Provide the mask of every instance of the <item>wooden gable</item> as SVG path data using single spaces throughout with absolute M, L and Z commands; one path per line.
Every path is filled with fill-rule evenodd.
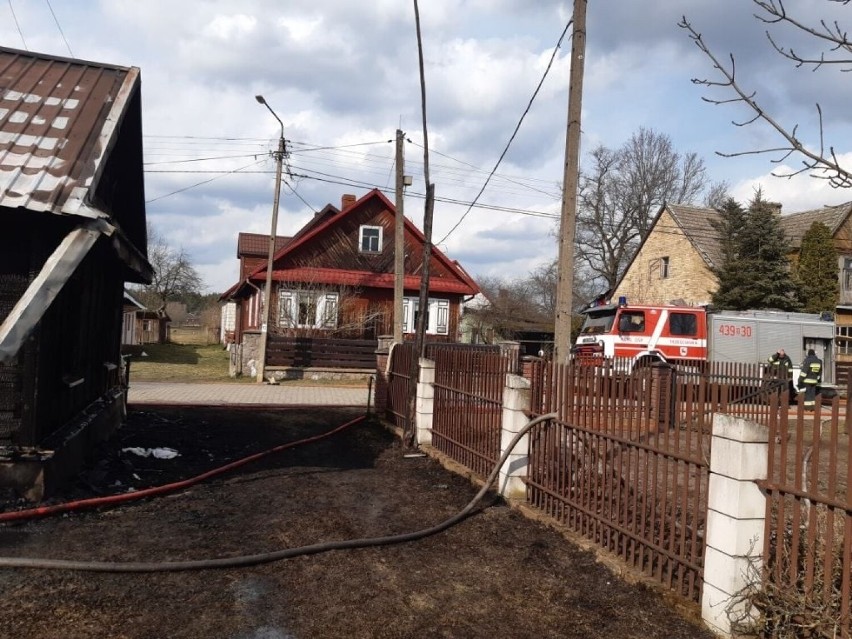
M 377 190 L 373 190 L 338 213 L 313 226 L 307 233 L 297 232 L 293 240 L 275 254 L 273 278 L 278 281 L 298 281 L 303 278 L 313 281 L 320 269 L 325 283 L 351 284 L 355 282 L 377 288 L 392 288 L 394 269 L 396 212 L 389 200 Z M 471 277 L 433 246 L 430 264 L 430 290 L 451 290 L 459 294 L 472 295 L 479 291 Z M 406 275 L 405 288 L 410 289 L 419 287 L 420 272 L 423 260 L 425 237 L 410 221 L 405 220 L 404 270 Z M 381 246 L 378 252 L 362 252 L 360 245 L 361 230 L 364 226 L 381 228 Z M 266 267 L 262 265 L 249 275 L 253 281 L 264 280 Z

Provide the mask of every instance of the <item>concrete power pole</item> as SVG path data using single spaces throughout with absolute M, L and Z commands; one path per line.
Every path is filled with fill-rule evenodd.
M 404 158 L 403 150 L 404 134 L 399 128 L 396 132 L 396 157 L 395 162 L 396 166 L 395 205 L 396 210 L 394 243 L 395 271 L 394 296 L 394 342 L 399 344 L 403 342 L 404 294 L 404 269 L 405 257 L 404 234 L 404 189 L 405 183 L 403 162 Z
M 577 203 L 579 184 L 579 154 L 581 130 L 581 113 L 586 35 L 586 16 L 587 0 L 574 0 L 572 48 L 569 87 L 568 120 L 563 185 L 563 195 L 560 230 L 557 293 L 554 345 L 554 360 L 563 363 L 567 360 L 571 345 L 571 326 L 573 299 L 574 249 Z

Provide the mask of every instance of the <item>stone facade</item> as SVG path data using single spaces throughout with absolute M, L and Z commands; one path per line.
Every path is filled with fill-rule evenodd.
M 637 254 L 612 296 L 613 301 L 624 295 L 630 303 L 643 304 L 663 304 L 678 300 L 695 305 L 709 303 L 712 292 L 718 287 L 718 281 L 696 248 L 667 210 L 663 210 L 656 224 Z

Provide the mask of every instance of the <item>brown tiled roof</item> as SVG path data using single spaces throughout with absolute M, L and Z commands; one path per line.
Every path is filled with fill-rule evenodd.
M 242 232 L 238 236 L 238 242 L 237 257 L 240 258 L 247 256 L 267 256 L 269 248 L 269 234 L 246 233 Z M 275 240 L 275 252 L 279 250 L 290 241 L 291 237 L 280 236 L 276 236 Z
M 107 154 L 114 143 L 124 110 L 139 85 L 139 68 L 128 68 L 57 57 L 0 47 L 0 206 L 66 214 L 105 217 L 107 215 L 90 206 L 89 192 L 96 187 Z
M 822 222 L 829 230 L 833 237 L 852 210 L 852 201 L 841 205 L 831 206 L 781 216 L 781 225 L 793 248 L 798 249 L 801 245 L 802 238 L 814 222 Z
M 711 208 L 669 204 L 667 208 L 679 226 L 710 268 L 721 266 L 722 257 L 718 232 L 712 225 L 713 221 L 720 219 L 719 213 Z

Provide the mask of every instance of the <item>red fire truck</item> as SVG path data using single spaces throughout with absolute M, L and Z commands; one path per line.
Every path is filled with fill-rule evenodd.
M 576 357 L 593 360 L 599 358 L 624 358 L 629 369 L 638 365 L 683 360 L 693 360 L 765 363 L 771 354 L 783 348 L 797 367 L 811 347 L 823 361 L 823 382 L 832 383 L 834 370 L 833 341 L 835 328 L 833 319 L 814 314 L 773 311 L 709 311 L 706 307 L 692 306 L 633 305 L 622 299 L 620 303 L 589 307 L 584 311 L 585 320 L 572 352 Z

